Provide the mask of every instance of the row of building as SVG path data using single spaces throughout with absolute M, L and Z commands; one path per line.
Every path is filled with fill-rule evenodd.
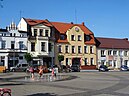
M 100 64 L 104 64 L 108 66 L 109 68 L 114 69 L 120 68 L 120 66 L 125 64 L 125 65 L 129 66 L 129 43 L 128 38 L 120 39 L 113 38 L 95 37 L 94 36 L 93 32 L 88 29 L 85 25 L 84 23 L 80 24 L 74 24 L 73 22 L 69 23 L 56 22 L 52 22 L 46 19 L 47 20 L 38 20 L 32 19 L 22 18 L 17 26 L 13 23 L 9 24 L 11 25 L 5 28 L 7 29 L 0 29 L 0 65 L 5 66 L 6 66 L 7 69 L 19 63 L 27 63 L 24 57 L 25 52 L 26 53 L 30 53 L 32 55 L 33 59 L 33 64 L 42 64 L 48 67 L 50 67 L 53 65 L 58 65 L 60 64 L 58 58 L 59 55 L 63 55 L 64 59 L 61 63 L 61 65 L 67 65 L 78 64 L 82 70 L 85 69 L 97 69 Z

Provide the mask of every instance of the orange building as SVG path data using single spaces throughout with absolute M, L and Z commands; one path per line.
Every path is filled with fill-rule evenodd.
M 58 55 L 63 55 L 64 57 L 64 61 L 61 62 L 62 65 L 69 65 L 76 64 L 80 65 L 81 69 L 96 69 L 96 47 L 95 43 L 94 34 L 83 24 L 85 23 L 79 24 L 67 23 L 55 22 L 51 22 L 55 29 L 55 39 L 56 37 L 55 46 L 55 64 L 59 64 L 58 57 Z

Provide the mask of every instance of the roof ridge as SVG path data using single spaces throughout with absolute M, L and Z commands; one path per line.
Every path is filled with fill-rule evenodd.
M 100 39 L 98 38 L 103 39 L 114 39 L 121 40 L 125 40 L 125 38 L 119 38 L 107 37 L 94 37 L 96 38 Z

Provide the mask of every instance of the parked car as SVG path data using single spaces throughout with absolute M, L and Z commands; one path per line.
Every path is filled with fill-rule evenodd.
M 21 71 L 26 71 L 26 70 L 28 66 L 28 64 L 18 64 L 14 67 L 10 67 L 10 71 L 15 72 L 16 71 L 20 72 Z
M 104 71 L 109 71 L 108 67 L 105 65 L 100 65 L 99 70 L 99 71 L 106 72 Z
M 129 67 L 126 65 L 122 65 L 120 69 L 122 71 L 129 71 Z
M 71 67 L 71 71 L 74 72 L 80 72 L 80 66 L 76 64 L 73 64 Z

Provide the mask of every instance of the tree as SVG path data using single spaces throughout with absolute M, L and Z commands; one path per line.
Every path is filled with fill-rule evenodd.
M 64 60 L 64 56 L 62 55 L 58 55 L 58 58 L 59 62 L 63 61 Z
M 29 62 L 29 65 L 32 60 L 32 55 L 30 53 L 26 53 L 24 56 L 28 64 Z

